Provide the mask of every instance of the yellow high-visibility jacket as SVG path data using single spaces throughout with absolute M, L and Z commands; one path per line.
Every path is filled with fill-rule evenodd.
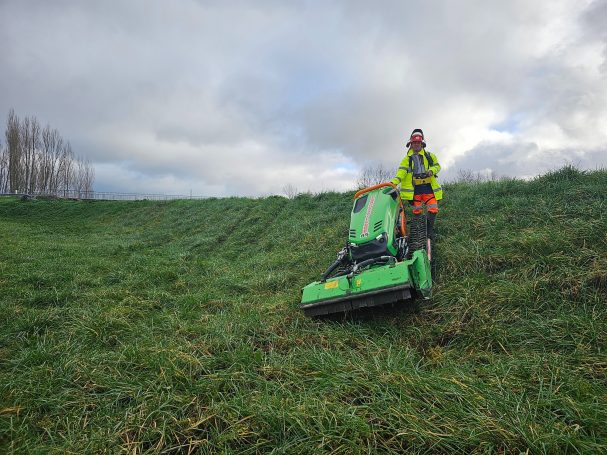
M 391 182 L 396 185 L 400 185 L 400 192 L 402 200 L 412 200 L 414 196 L 414 188 L 412 162 L 413 149 L 409 149 L 407 154 L 403 159 L 400 164 L 395 177 Z M 423 156 L 424 164 L 426 170 L 430 170 L 434 173 L 430 178 L 430 183 L 437 201 L 442 199 L 442 189 L 438 181 L 437 176 L 441 168 L 434 153 L 428 152 L 422 148 L 419 153 Z

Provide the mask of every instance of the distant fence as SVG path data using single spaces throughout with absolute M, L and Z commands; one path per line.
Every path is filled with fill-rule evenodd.
M 25 199 L 44 198 L 70 199 L 83 200 L 121 200 L 125 201 L 148 200 L 166 200 L 189 199 L 205 199 L 205 196 L 179 195 L 153 194 L 127 193 L 104 192 L 92 191 L 63 190 L 58 192 L 48 193 L 0 193 L 0 196 L 7 196 L 20 197 Z

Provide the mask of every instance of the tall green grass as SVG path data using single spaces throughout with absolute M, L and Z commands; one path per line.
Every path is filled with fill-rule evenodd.
M 412 312 L 379 311 L 370 317 L 333 321 L 308 320 L 297 310 L 301 287 L 319 276 L 346 239 L 352 194 L 303 195 L 291 200 L 279 197 L 260 199 L 237 198 L 163 202 L 0 201 L 0 452 L 157 453 L 514 453 L 597 453 L 607 451 L 607 214 L 607 171 L 584 172 L 565 168 L 528 182 L 514 180 L 448 185 L 437 222 L 438 273 L 433 300 Z

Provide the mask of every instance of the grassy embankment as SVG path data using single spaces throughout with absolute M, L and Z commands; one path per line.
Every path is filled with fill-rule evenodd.
M 180 452 L 287 453 L 403 453 L 477 452 L 594 453 L 607 450 L 607 198 L 607 171 L 583 173 L 567 168 L 529 182 L 507 181 L 448 185 L 439 220 L 439 273 L 434 300 L 415 313 L 385 313 L 372 320 L 337 322 L 307 320 L 297 309 L 300 288 L 321 273 L 344 242 L 352 194 L 325 194 L 313 197 L 157 202 L 0 201 L 0 452 Z

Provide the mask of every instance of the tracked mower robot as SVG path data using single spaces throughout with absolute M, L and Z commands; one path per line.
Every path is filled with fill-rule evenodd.
M 431 270 L 433 230 L 425 215 L 413 216 L 408 231 L 403 203 L 397 187 L 391 183 L 385 182 L 362 190 L 356 193 L 352 210 L 348 239 L 344 248 L 337 253 L 337 258 L 322 275 L 319 280 L 311 283 L 303 288 L 300 307 L 307 316 L 320 316 L 335 313 L 342 313 L 367 307 L 406 302 L 418 297 L 429 300 L 432 293 L 432 281 Z

